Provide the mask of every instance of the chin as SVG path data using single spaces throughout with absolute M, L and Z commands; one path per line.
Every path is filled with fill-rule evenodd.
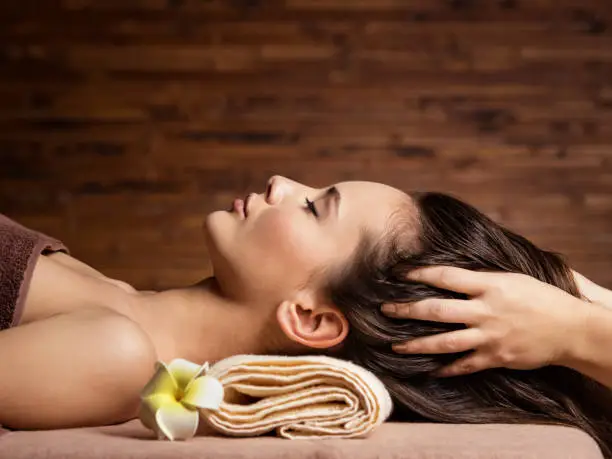
M 227 223 L 224 224 L 222 211 L 216 211 L 207 215 L 202 225 L 202 229 L 204 236 L 206 245 L 210 253 L 211 251 L 212 253 L 219 244 L 219 236 L 226 232 L 227 232 Z
M 209 235 L 213 235 L 222 231 L 226 230 L 231 222 L 231 215 L 226 211 L 219 210 L 209 213 L 205 218 L 203 224 L 203 231 Z
M 225 211 L 216 211 L 207 215 L 205 219 L 202 227 L 207 250 L 211 258 L 220 259 L 224 259 L 227 254 L 226 252 L 232 248 L 232 236 L 234 232 L 232 215 Z

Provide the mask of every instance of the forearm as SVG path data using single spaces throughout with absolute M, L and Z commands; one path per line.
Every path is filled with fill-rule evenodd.
M 591 302 L 600 304 L 609 308 L 612 308 L 612 290 L 607 289 L 595 283 L 581 274 L 575 271 L 572 271 L 576 282 L 582 295 Z
M 568 342 L 568 348 L 559 364 L 573 369 L 595 380 L 612 389 L 612 310 L 596 304 L 584 304 L 585 308 L 580 320 L 576 322 L 575 332 Z

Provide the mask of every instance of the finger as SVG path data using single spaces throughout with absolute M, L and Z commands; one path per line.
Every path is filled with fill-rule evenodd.
M 445 377 L 463 375 L 469 374 L 495 367 L 497 366 L 489 356 L 481 352 L 475 352 L 467 356 L 463 357 L 436 371 L 434 374 L 440 377 Z
M 432 298 L 412 303 L 404 303 L 383 305 L 382 310 L 387 315 L 397 318 L 406 318 L 432 321 L 448 323 L 455 323 L 474 324 L 479 323 L 485 313 L 483 304 L 476 300 L 441 299 L 437 298 Z
M 466 329 L 442 333 L 430 336 L 418 338 L 392 346 L 395 352 L 402 353 L 437 354 L 462 352 L 479 347 L 485 343 L 486 339 L 480 330 L 475 327 Z
M 430 267 L 419 268 L 410 272 L 407 277 L 412 280 L 428 284 L 448 290 L 471 295 L 477 295 L 483 293 L 487 286 L 487 273 L 474 271 L 456 267 L 446 266 L 428 266 Z

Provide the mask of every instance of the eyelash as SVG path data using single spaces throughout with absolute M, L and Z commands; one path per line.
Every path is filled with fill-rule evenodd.
M 315 206 L 313 201 L 311 201 L 307 198 L 305 198 L 306 204 L 308 208 L 313 214 L 317 219 L 319 216 L 318 212 Z

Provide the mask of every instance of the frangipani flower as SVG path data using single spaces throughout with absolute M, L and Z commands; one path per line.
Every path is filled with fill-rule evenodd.
M 157 433 L 159 439 L 182 440 L 193 437 L 197 430 L 199 422 L 199 408 L 217 410 L 223 400 L 224 390 L 219 380 L 210 376 L 202 376 L 208 369 L 208 362 L 201 366 L 183 359 L 175 359 L 168 365 L 162 362 L 157 362 L 156 372 L 141 392 L 141 405 L 139 417 L 144 425 Z

